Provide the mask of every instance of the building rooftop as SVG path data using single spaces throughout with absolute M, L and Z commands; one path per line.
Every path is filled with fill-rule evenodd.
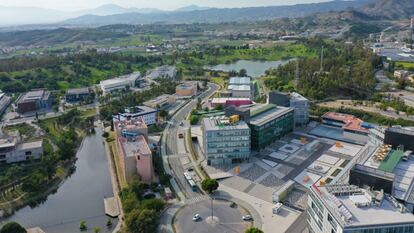
M 26 93 L 20 98 L 18 102 L 21 103 L 35 101 L 47 98 L 50 94 L 50 92 L 43 89 L 39 90 L 33 90 Z
M 251 79 L 249 77 L 231 77 L 229 81 L 229 85 L 249 85 L 250 87 Z
M 363 127 L 362 126 L 363 121 L 360 119 L 352 115 L 334 112 L 326 112 L 322 117 L 322 118 L 342 122 L 344 125 L 341 127 L 346 130 L 359 131 L 359 132 L 368 133 L 368 129 L 367 129 Z
M 250 120 L 250 124 L 259 126 L 264 124 L 287 113 L 295 110 L 292 108 L 278 106 L 271 104 L 254 104 L 250 109 L 250 114 L 251 118 Z
M 392 197 L 386 194 L 379 192 L 375 192 L 350 185 L 332 185 L 320 186 L 312 185 L 311 188 L 319 196 L 335 216 L 336 214 L 338 220 L 343 221 L 342 224 L 346 226 L 358 226 L 381 225 L 414 222 L 414 214 L 403 211 L 399 211 L 404 207 Z
M 41 140 L 37 141 L 27 142 L 19 144 L 18 145 L 18 149 L 25 150 L 35 149 L 40 148 L 43 146 L 43 141 Z
M 232 85 L 228 85 L 228 90 L 237 91 L 249 91 L 251 90 L 251 86 L 249 85 L 238 85 L 230 84 Z
M 294 92 L 290 93 L 291 100 L 292 99 L 298 101 L 308 101 L 308 99 L 296 92 Z
M 127 157 L 139 155 L 146 155 L 151 154 L 151 151 L 145 138 L 142 134 L 136 137 L 131 139 L 121 138 L 119 138 L 121 144 L 125 153 L 126 158 Z
M 234 123 L 230 123 L 229 118 L 225 117 L 212 117 L 210 118 L 203 118 L 203 124 L 204 128 L 206 131 L 225 130 L 249 130 L 249 128 L 247 124 L 243 121 L 239 121 Z
M 228 101 L 251 101 L 250 98 L 244 98 L 228 97 L 224 97 L 222 98 L 212 98 L 211 101 L 213 103 L 221 104 L 225 104 Z
M 111 79 L 107 79 L 107 80 L 100 81 L 100 85 L 102 86 L 106 86 L 113 85 L 126 82 L 132 82 L 139 78 L 141 76 L 140 72 L 134 72 L 134 73 L 127 75 L 122 76 Z
M 87 87 L 82 87 L 84 88 L 80 88 L 68 89 L 66 93 L 69 94 L 86 94 L 90 93 L 90 89 Z
M 137 106 L 133 107 L 129 107 L 124 109 L 125 113 L 128 114 L 135 114 L 142 113 L 153 112 L 157 110 L 152 108 L 151 108 L 147 106 Z
M 391 132 L 395 132 L 405 134 L 414 136 L 414 128 L 412 127 L 406 127 L 394 126 L 387 129 L 387 130 Z

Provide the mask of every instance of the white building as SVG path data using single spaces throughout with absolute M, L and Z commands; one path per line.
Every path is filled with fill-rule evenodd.
M 2 115 L 9 105 L 10 105 L 12 98 L 8 96 L 0 90 L 0 115 Z
M 290 107 L 294 108 L 294 116 L 295 124 L 298 125 L 304 125 L 308 123 L 309 121 L 309 100 L 298 93 L 294 92 L 290 94 Z
M 414 232 L 414 215 L 406 211 L 404 206 L 391 196 L 382 192 L 364 189 L 351 185 L 330 185 L 320 186 L 312 185 L 310 191 L 308 201 L 308 220 L 310 232 L 317 233 L 369 233 L 408 232 Z
M 145 106 L 137 106 L 133 107 L 125 108 L 124 112 L 117 115 L 113 116 L 113 121 L 115 122 L 129 120 L 138 119 L 142 119 L 148 127 L 149 126 L 155 124 L 157 121 L 157 116 L 158 110 Z
M 43 154 L 43 141 L 41 140 L 23 143 L 20 138 L 19 134 L 17 132 L 16 135 L 10 136 L 6 138 L 0 139 L 0 164 L 5 164 L 19 162 L 27 161 L 33 159 L 40 159 Z
M 252 90 L 251 83 L 251 79 L 248 77 L 231 77 L 229 81 L 228 87 L 227 89 L 231 94 L 232 97 L 239 98 L 249 98 L 251 99 L 253 95 Z
M 175 79 L 177 75 L 177 70 L 175 66 L 162 66 L 150 71 L 147 73 L 147 77 L 154 80 L 155 79 Z
M 141 77 L 141 76 L 140 72 L 136 72 L 129 75 L 125 76 L 118 77 L 113 79 L 104 80 L 100 82 L 100 86 L 102 91 L 103 91 L 103 94 L 106 94 L 119 91 L 126 90 L 130 88 L 132 88 L 136 86 L 138 81 Z
M 368 133 L 369 141 L 374 145 L 379 146 L 383 144 L 384 144 L 385 134 L 387 128 L 386 127 L 379 126 L 369 129 L 369 135 Z

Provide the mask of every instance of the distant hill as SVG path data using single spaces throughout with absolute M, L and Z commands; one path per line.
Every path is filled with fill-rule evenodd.
M 203 10 L 207 10 L 212 8 L 208 7 L 205 7 L 194 5 L 190 5 L 188 6 L 176 9 L 175 11 L 182 12 L 190 11 Z
M 414 0 L 377 0 L 376 2 L 366 5 L 361 11 L 368 15 L 382 19 L 405 19 L 409 18 L 414 15 Z
M 94 9 L 87 10 L 76 12 L 76 14 L 81 15 L 101 15 L 101 16 L 117 14 L 130 13 L 144 13 L 142 14 L 150 13 L 161 12 L 161 10 L 154 8 L 137 8 L 133 7 L 129 8 L 122 7 L 118 5 L 114 4 L 107 4 L 98 7 Z
M 176 23 L 191 23 L 200 22 L 211 23 L 243 21 L 250 21 L 265 20 L 284 17 L 304 17 L 319 12 L 342 11 L 351 8 L 359 8 L 373 2 L 375 0 L 361 0 L 347 1 L 337 0 L 328 2 L 307 4 L 302 4 L 287 6 L 250 7 L 246 8 L 213 8 L 205 10 L 184 11 L 162 12 L 145 14 L 139 13 L 128 13 L 104 16 L 91 15 L 87 15 L 63 21 L 62 23 L 68 25 L 99 25 L 122 24 L 140 24 L 163 23 L 171 24 Z

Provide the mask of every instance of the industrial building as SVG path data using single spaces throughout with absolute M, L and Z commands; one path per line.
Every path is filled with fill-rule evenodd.
M 40 159 L 43 154 L 43 141 L 41 140 L 34 141 L 28 142 L 23 142 L 18 132 L 14 133 L 6 136 L 0 139 L 0 164 L 6 164 L 18 162 L 22 162 L 30 160 L 36 160 Z
M 229 81 L 227 89 L 231 96 L 231 97 L 240 98 L 247 98 L 251 99 L 253 95 L 252 91 L 251 80 L 249 77 L 231 77 Z
M 317 233 L 338 233 L 387 232 L 414 232 L 414 214 L 407 212 L 406 207 L 391 196 L 381 191 L 376 191 L 357 187 L 353 185 L 339 184 L 320 186 L 313 184 L 310 190 L 308 200 L 308 222 L 310 232 Z
M 86 87 L 84 88 L 82 88 L 68 89 L 65 95 L 65 100 L 70 103 L 75 102 L 85 101 L 86 99 L 91 98 L 94 96 L 94 93 L 90 88 Z
M 271 104 L 275 104 L 279 106 L 287 107 L 291 107 L 294 108 L 295 114 L 294 118 L 295 122 L 295 125 L 304 125 L 308 123 L 309 121 L 309 100 L 304 97 L 298 93 L 294 92 L 290 93 L 278 92 L 270 92 L 268 98 L 268 103 Z
M 11 97 L 8 96 L 0 90 L 0 117 L 3 114 L 11 103 Z
M 227 116 L 235 115 L 239 115 L 241 119 L 246 122 L 251 130 L 251 145 L 253 149 L 262 149 L 273 142 L 279 139 L 288 133 L 293 131 L 294 127 L 294 109 L 292 108 L 282 107 L 271 104 L 255 104 L 247 106 L 235 107 L 231 106 L 225 109 Z
M 250 130 L 247 124 L 243 121 L 239 121 L 239 116 L 233 116 L 229 118 L 222 117 L 220 118 L 204 118 L 202 123 L 203 135 L 203 142 L 207 164 L 212 166 L 221 165 L 226 165 L 241 162 L 249 159 L 250 153 Z
M 119 77 L 111 79 L 101 81 L 100 83 L 100 87 L 104 95 L 110 93 L 121 91 L 124 91 L 138 86 L 139 88 L 140 84 L 141 76 L 140 72 L 136 72 L 129 75 Z
M 23 94 L 17 99 L 16 104 L 17 108 L 16 111 L 21 114 L 24 114 L 29 112 L 33 112 L 50 109 L 52 107 L 52 103 L 53 99 L 51 92 L 44 89 L 37 89 Z
M 175 79 L 177 75 L 177 70 L 175 66 L 162 66 L 152 70 L 147 73 L 147 77 L 153 80 L 156 79 Z
M 157 122 L 157 118 L 158 112 L 160 110 L 155 109 L 145 106 L 134 106 L 136 107 L 131 107 L 124 109 L 124 113 L 121 113 L 112 117 L 114 122 L 129 120 L 138 119 L 142 119 L 148 127 L 149 126 L 154 124 Z
M 153 180 L 154 176 L 154 172 L 152 158 L 152 153 L 147 142 L 148 133 L 146 124 L 140 119 L 135 119 L 131 120 L 128 120 L 116 122 L 114 124 L 118 149 L 118 153 L 121 165 L 123 169 L 124 177 L 127 182 L 131 182 L 135 177 L 139 177 L 144 183 L 150 184 Z
M 176 96 L 174 95 L 163 94 L 163 95 L 157 97 L 148 101 L 144 102 L 143 105 L 155 109 L 159 107 L 164 109 L 169 107 L 175 104 L 177 100 L 176 101 Z

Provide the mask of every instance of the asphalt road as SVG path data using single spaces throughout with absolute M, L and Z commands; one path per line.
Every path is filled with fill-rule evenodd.
M 213 215 L 217 217 L 219 221 L 218 224 L 211 224 L 206 221 L 211 215 L 211 201 L 206 200 L 192 205 L 187 206 L 179 211 L 176 218 L 176 222 L 177 232 L 184 233 L 191 233 L 195 232 L 200 233 L 208 233 L 212 232 L 233 233 L 239 232 L 241 233 L 251 225 L 252 225 L 252 222 L 242 220 L 242 216 L 245 214 L 244 210 L 239 207 L 233 208 L 229 206 L 230 203 L 226 201 L 213 200 Z M 195 222 L 192 218 L 195 214 L 199 214 L 201 217 L 201 219 Z
M 173 176 L 177 182 L 179 187 L 186 195 L 188 199 L 196 199 L 200 200 L 202 195 L 199 191 L 194 193 L 186 180 L 184 176 L 185 169 L 182 164 L 180 160 L 180 152 L 177 145 L 179 143 L 183 143 L 183 140 L 178 139 L 178 133 L 180 130 L 180 124 L 186 117 L 191 111 L 192 109 L 196 107 L 198 97 L 196 97 L 178 111 L 175 115 L 171 117 L 170 122 L 165 131 L 164 134 L 166 138 L 165 141 L 165 145 L 160 145 L 165 148 L 165 155 L 162 156 L 168 156 L 168 161 L 171 168 L 173 172 Z M 209 83 L 209 90 L 203 93 L 199 96 L 202 100 L 206 100 L 209 96 L 219 89 L 219 86 L 215 84 Z

